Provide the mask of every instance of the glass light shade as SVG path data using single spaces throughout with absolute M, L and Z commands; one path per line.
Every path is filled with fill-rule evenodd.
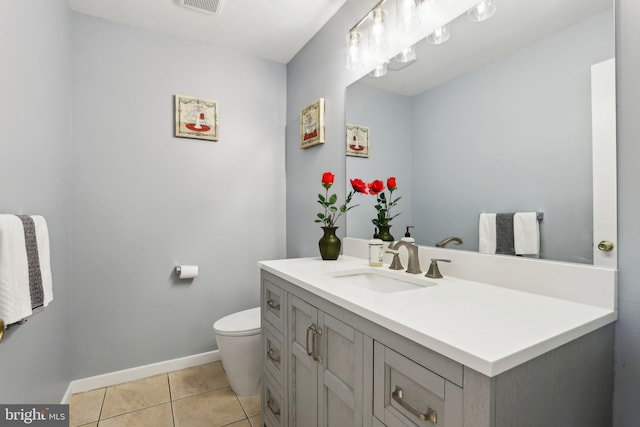
M 416 59 L 416 52 L 414 47 L 410 46 L 405 48 L 398 54 L 394 57 L 394 60 L 400 63 L 406 63 L 412 61 Z
M 419 22 L 416 9 L 416 5 L 415 0 L 397 0 L 396 5 L 396 26 L 398 30 L 405 32 L 410 32 L 418 26 Z
M 426 37 L 427 42 L 434 45 L 438 45 L 443 43 L 450 39 L 450 34 L 448 24 L 437 29 Z
M 360 40 L 361 38 L 360 34 L 357 29 L 353 29 L 348 33 L 346 43 L 346 54 L 347 56 L 346 61 L 347 65 L 346 66 L 348 70 L 357 70 L 362 68 L 363 64 L 362 52 Z
M 369 50 L 376 52 L 383 52 L 386 47 L 386 31 L 384 23 L 384 11 L 380 7 L 376 7 L 372 12 L 371 19 L 372 19 L 372 23 L 369 29 Z
M 369 73 L 370 76 L 375 77 L 381 77 L 387 74 L 387 61 L 383 63 L 378 65 Z
M 477 5 L 472 8 L 468 10 L 467 15 L 469 20 L 473 22 L 481 22 L 486 20 L 492 17 L 495 13 L 496 9 L 491 0 L 481 0 Z

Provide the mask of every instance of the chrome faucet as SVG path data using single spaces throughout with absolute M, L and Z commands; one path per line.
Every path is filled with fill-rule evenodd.
M 412 243 L 401 241 L 402 240 L 393 242 L 389 245 L 389 249 L 394 250 L 399 250 L 400 247 L 405 247 L 408 251 L 408 267 L 406 272 L 413 274 L 417 274 L 422 273 L 420 267 L 418 246 Z
M 451 236 L 452 237 L 448 237 L 434 245 L 439 248 L 444 248 L 447 244 L 452 243 L 459 245 L 463 243 L 462 239 L 457 237 Z

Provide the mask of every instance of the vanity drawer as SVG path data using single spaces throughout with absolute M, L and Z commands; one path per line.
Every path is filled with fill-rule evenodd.
M 283 333 L 285 323 L 286 301 L 285 302 L 286 294 L 282 289 L 274 284 L 267 278 L 263 277 L 262 282 L 263 287 L 262 304 L 262 312 L 264 319 L 268 321 L 278 332 Z
M 287 411 L 285 405 L 286 403 L 283 398 L 282 388 L 272 379 L 268 373 L 265 373 L 263 377 L 264 381 L 262 404 L 262 419 L 265 424 L 271 427 L 283 427 L 287 425 L 286 420 Z
M 266 369 L 273 377 L 280 386 L 285 386 L 285 376 L 286 368 L 284 365 L 287 359 L 285 352 L 285 348 L 283 343 L 282 334 L 278 333 L 270 324 L 266 324 L 263 329 L 264 337 L 264 342 L 263 365 Z
M 458 427 L 463 425 L 462 419 L 463 411 L 462 389 L 426 368 L 375 341 L 374 346 L 374 415 L 388 426 Z

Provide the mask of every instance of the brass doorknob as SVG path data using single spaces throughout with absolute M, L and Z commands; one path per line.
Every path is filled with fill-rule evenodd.
M 2 341 L 4 334 L 5 328 L 5 324 L 3 320 L 0 320 L 0 342 Z
M 607 241 L 603 240 L 597 246 L 599 250 L 606 252 L 613 250 L 614 246 L 614 243 L 610 241 Z

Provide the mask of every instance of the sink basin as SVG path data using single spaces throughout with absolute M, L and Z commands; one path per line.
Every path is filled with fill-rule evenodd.
M 336 272 L 329 274 L 334 278 L 342 281 L 345 285 L 357 287 L 371 291 L 381 293 L 393 293 L 419 289 L 437 284 L 426 279 L 421 275 L 412 276 L 407 273 L 390 271 L 387 269 L 360 269 Z

